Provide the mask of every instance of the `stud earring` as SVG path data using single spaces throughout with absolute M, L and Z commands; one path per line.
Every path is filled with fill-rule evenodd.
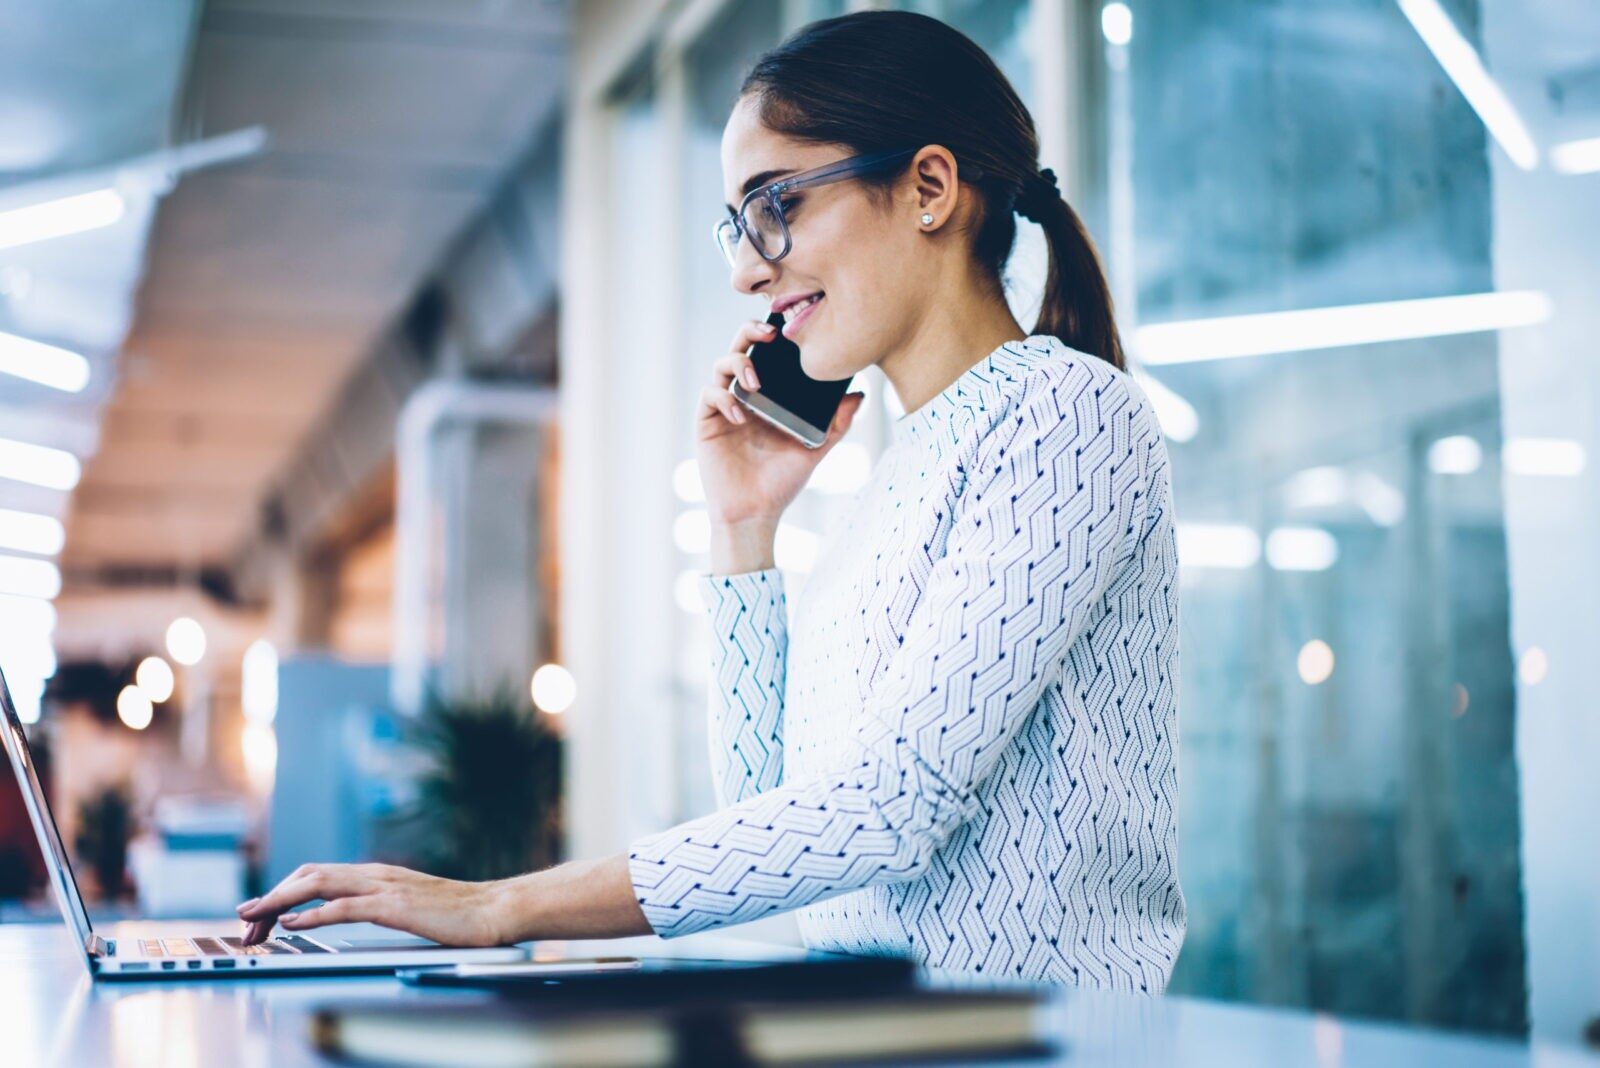
M 925 226 L 930 225 L 934 222 L 934 216 L 930 213 L 923 213 L 920 218 L 921 224 Z

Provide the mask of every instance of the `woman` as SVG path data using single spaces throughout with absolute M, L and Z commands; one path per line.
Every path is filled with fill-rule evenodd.
M 1033 121 L 1005 78 L 978 46 L 940 22 L 914 14 L 872 11 L 813 24 L 759 61 L 746 80 L 722 138 L 729 216 L 717 229 L 737 289 L 782 310 L 811 376 L 838 380 L 879 365 L 905 406 L 890 448 L 823 551 L 789 628 L 772 544 L 780 516 L 854 419 L 863 395 L 847 396 L 821 449 L 810 451 L 742 411 L 727 390 L 734 377 L 760 388 L 745 350 L 771 328 L 747 323 L 715 366 L 697 413 L 697 454 L 713 525 L 712 572 L 702 579 L 716 641 L 713 764 L 722 810 L 634 843 L 627 852 L 490 884 L 455 883 L 388 866 L 308 866 L 240 911 L 256 941 L 285 910 L 321 898 L 324 905 L 281 917 L 290 930 L 367 919 L 449 943 L 687 933 L 795 908 L 808 945 L 863 954 L 906 953 L 930 965 L 1137 991 L 1162 991 L 1180 947 L 1186 919 L 1175 867 L 1177 577 L 1166 450 L 1148 401 L 1125 373 L 1105 280 L 1089 238 L 1038 159 Z M 1040 321 L 1029 336 L 1007 308 L 1001 274 L 1016 235 L 1015 212 L 1039 222 L 1049 242 L 1050 262 Z

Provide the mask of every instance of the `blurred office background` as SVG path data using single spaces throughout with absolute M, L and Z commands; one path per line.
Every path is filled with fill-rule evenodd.
M 1600 12 L 1590 0 L 1128 0 L 919 0 L 901 5 L 759 0 L 158 0 L 0 1 L 0 655 L 97 914 L 225 912 L 238 895 L 307 861 L 384 857 L 469 876 L 607 850 L 713 805 L 704 756 L 708 642 L 693 577 L 707 566 L 707 532 L 689 431 L 696 395 L 736 323 L 760 306 L 733 293 L 709 231 L 722 208 L 719 132 L 747 64 L 804 22 L 865 6 L 906 6 L 947 20 L 990 50 L 1036 115 L 1045 155 L 1100 242 L 1141 380 L 1157 406 L 1174 460 L 1184 588 L 1181 868 L 1191 919 L 1174 991 L 1575 1045 L 1600 1016 L 1600 717 L 1592 674 L 1600 633 L 1600 297 Z M 778 561 L 799 595 L 830 517 L 865 479 L 900 408 L 875 371 L 863 420 L 820 468 L 778 535 Z M 52 916 L 14 786 L 0 783 L 0 919 Z M 1010 276 L 1018 316 L 1030 324 L 1044 265 L 1038 232 L 1025 224 Z

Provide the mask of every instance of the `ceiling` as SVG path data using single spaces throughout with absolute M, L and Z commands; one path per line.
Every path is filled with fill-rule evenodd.
M 61 0 L 47 4 L 0 2 L 0 211 L 112 184 L 121 164 L 165 146 L 193 27 L 194 7 L 188 0 L 155 0 L 133 7 L 94 0 Z M 96 447 L 99 409 L 112 392 L 112 369 L 129 320 L 154 204 L 150 195 L 128 195 L 126 213 L 115 226 L 0 250 L 0 330 L 82 352 L 91 362 L 90 384 L 81 394 L 66 394 L 19 379 L 0 376 L 0 436 L 86 455 Z M 0 507 L 61 516 L 69 505 L 66 493 L 0 479 Z
M 260 504 L 272 480 L 328 410 L 338 390 L 468 221 L 483 207 L 553 111 L 564 75 L 565 5 L 558 2 L 466 2 L 462 0 L 222 0 L 205 5 L 197 21 L 187 78 L 176 108 L 177 140 L 190 141 L 261 126 L 269 139 L 267 150 L 249 159 L 188 174 L 160 204 L 150 228 L 144 275 L 93 455 L 73 499 L 63 562 L 70 578 L 109 568 L 199 568 L 223 564 L 259 522 Z

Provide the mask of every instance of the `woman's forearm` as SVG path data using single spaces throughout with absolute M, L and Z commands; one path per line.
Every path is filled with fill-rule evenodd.
M 639 905 L 629 872 L 627 856 L 621 853 L 598 860 L 579 860 L 492 884 L 496 899 L 495 912 L 500 916 L 500 941 L 509 943 L 540 939 L 607 938 L 654 933 Z

